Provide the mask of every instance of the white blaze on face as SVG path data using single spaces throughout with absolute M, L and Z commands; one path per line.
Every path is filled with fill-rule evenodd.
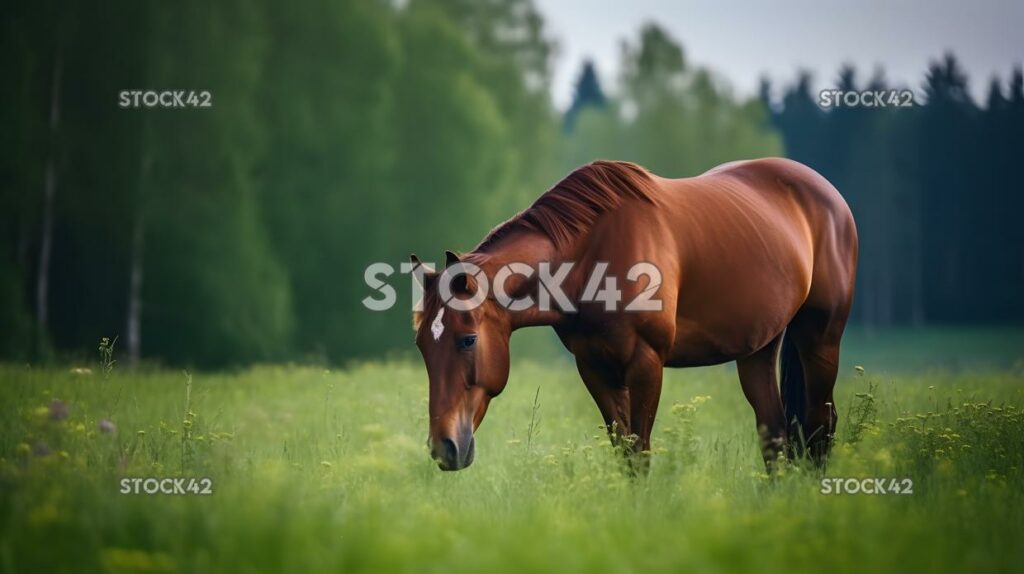
M 444 307 L 441 307 L 433 320 L 431 324 L 431 332 L 435 341 L 438 340 L 443 333 L 444 329 L 444 325 L 442 323 L 442 319 L 444 312 Z

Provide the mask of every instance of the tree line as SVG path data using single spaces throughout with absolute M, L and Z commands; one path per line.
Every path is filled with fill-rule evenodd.
M 991 78 L 983 104 L 974 101 L 968 88 L 968 77 L 953 54 L 948 54 L 928 64 L 913 107 L 837 107 L 824 111 L 816 104 L 820 96 L 811 92 L 811 77 L 803 72 L 793 84 L 783 87 L 780 101 L 773 105 L 771 84 L 762 83 L 762 98 L 771 111 L 771 122 L 783 135 L 788 156 L 814 167 L 843 192 L 857 219 L 861 247 L 854 320 L 869 328 L 897 324 L 1017 322 L 1024 320 L 1024 227 L 1020 223 L 1024 207 L 1024 188 L 1016 171 L 1024 152 L 1024 80 L 1020 66 L 1010 72 L 1008 79 Z M 891 89 L 881 69 L 863 79 L 852 66 L 843 66 L 838 72 L 834 88 L 845 91 Z
M 0 355 L 38 360 L 93 347 L 102 335 L 116 336 L 127 358 L 213 366 L 264 360 L 300 359 L 335 360 L 383 352 L 408 340 L 408 315 L 376 317 L 362 309 L 364 267 L 373 260 L 403 260 L 411 250 L 435 253 L 465 245 L 548 183 L 557 171 L 557 130 L 546 92 L 552 45 L 530 1 L 411 0 L 397 7 L 387 2 L 141 2 L 116 0 L 99 5 L 46 1 L 12 7 L 4 17 L 2 56 L 10 87 L 1 94 L 4 129 L 0 207 Z M 209 91 L 210 108 L 119 107 L 121 91 L 169 89 Z
M 899 203 L 910 188 L 895 184 L 902 160 L 916 166 L 923 158 L 903 147 L 898 159 L 888 157 L 864 130 L 850 156 L 887 174 L 886 187 L 856 183 L 872 171 L 833 167 L 801 148 L 801 134 L 833 125 L 840 115 L 768 105 L 758 97 L 738 97 L 714 71 L 691 64 L 678 40 L 651 24 L 623 44 L 620 75 L 606 91 L 592 66 L 584 65 L 571 109 L 559 115 L 547 93 L 557 44 L 531 0 L 410 0 L 404 3 L 315 0 L 287 6 L 275 2 L 111 2 L 87 6 L 52 0 L 14 7 L 4 16 L 1 54 L 11 87 L 0 93 L 4 130 L 0 160 L 0 357 L 38 361 L 91 352 L 101 336 L 115 336 L 125 361 L 144 360 L 209 367 L 282 360 L 336 362 L 412 348 L 408 302 L 382 314 L 363 308 L 365 266 L 379 260 L 399 265 L 412 252 L 436 261 L 444 249 L 467 250 L 494 225 L 526 206 L 570 169 L 598 157 L 634 160 L 663 175 L 683 177 L 736 158 L 788 154 L 819 168 L 847 194 L 860 219 L 874 217 L 886 202 L 897 202 L 884 217 L 907 219 L 886 232 L 908 229 L 918 206 Z M 171 89 L 209 91 L 210 108 L 120 107 L 122 91 Z M 943 218 L 954 213 L 967 194 L 948 186 Z M 936 222 L 921 215 L 922 244 L 942 235 Z M 928 314 L 933 291 L 921 291 L 926 320 L 946 318 Z M 884 115 L 907 138 L 905 122 L 896 112 Z M 976 265 L 975 252 L 963 251 L 964 265 Z M 893 294 L 908 286 L 893 276 Z M 921 246 L 922 270 L 932 253 Z M 975 108 L 963 125 L 986 113 Z

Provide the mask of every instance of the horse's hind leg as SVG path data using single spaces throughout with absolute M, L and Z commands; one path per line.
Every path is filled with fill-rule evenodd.
M 747 357 L 737 360 L 737 368 L 743 392 L 754 411 L 757 427 L 761 442 L 762 452 L 767 470 L 771 472 L 786 443 L 786 422 L 776 377 L 776 358 L 782 338 L 780 335 L 761 350 Z
M 840 342 L 848 315 L 848 305 L 836 310 L 825 310 L 805 307 L 798 313 L 790 327 L 794 343 L 799 354 L 804 376 L 806 411 L 802 427 L 803 440 L 813 460 L 819 465 L 823 465 L 831 447 L 838 419 L 833 396 L 833 391 L 838 373 Z

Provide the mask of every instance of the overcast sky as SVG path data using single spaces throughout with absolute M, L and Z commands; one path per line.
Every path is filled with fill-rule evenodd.
M 800 67 L 813 71 L 818 89 L 834 86 L 837 68 L 846 61 L 855 65 L 863 79 L 881 64 L 891 84 L 905 85 L 919 91 L 926 64 L 951 49 L 967 70 L 976 98 L 987 92 L 988 81 L 997 73 L 1005 79 L 1013 66 L 1024 61 L 1024 0 L 870 0 L 822 1 L 800 0 L 536 0 L 559 46 L 553 89 L 556 105 L 564 110 L 571 97 L 572 87 L 584 57 L 594 59 L 605 88 L 615 86 L 621 42 L 625 37 L 634 41 L 643 23 L 656 21 L 682 43 L 689 62 L 709 67 L 725 77 L 741 95 L 755 93 L 760 75 L 767 74 L 775 83 L 791 81 Z

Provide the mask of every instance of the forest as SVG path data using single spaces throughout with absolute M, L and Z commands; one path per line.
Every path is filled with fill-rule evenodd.
M 0 153 L 0 358 L 41 363 L 94 352 L 101 337 L 114 338 L 122 360 L 213 368 L 271 361 L 334 363 L 411 349 L 408 305 L 378 314 L 363 307 L 365 267 L 376 260 L 399 264 L 412 252 L 436 262 L 445 249 L 469 250 L 490 228 L 522 209 L 576 166 L 600 158 L 635 161 L 666 177 L 690 177 L 725 161 L 783 154 L 816 168 L 845 195 L 857 218 L 861 247 L 854 323 L 867 331 L 898 325 L 1018 323 L 1024 320 L 1024 228 L 1018 221 L 1024 202 L 1014 164 L 1024 155 L 1024 83 L 1020 67 L 992 79 L 983 102 L 972 97 L 967 76 L 954 54 L 936 54 L 910 87 L 917 95 L 913 108 L 819 108 L 815 79 L 845 90 L 891 87 L 881 69 L 867 74 L 838 62 L 835 78 L 813 78 L 806 72 L 764 80 L 759 94 L 739 95 L 721 75 L 688 59 L 683 39 L 652 23 L 623 40 L 619 76 L 602 78 L 591 62 L 581 62 L 573 103 L 564 113 L 552 104 L 550 85 L 558 44 L 531 0 L 411 0 L 400 3 L 313 0 L 289 5 L 273 2 L 134 2 L 114 0 L 96 5 L 46 0 L 7 8 L 0 51 L 9 87 L 0 93 L 3 134 Z M 210 107 L 121 107 L 122 91 L 174 89 L 210 93 Z

